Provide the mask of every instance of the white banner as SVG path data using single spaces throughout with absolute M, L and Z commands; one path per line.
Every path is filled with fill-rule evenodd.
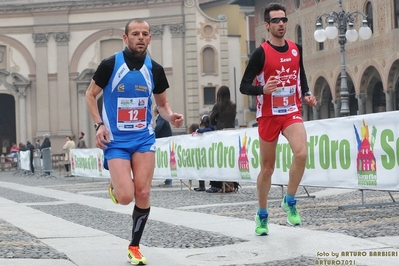
M 28 151 L 20 151 L 19 154 L 20 165 L 21 169 L 28 171 L 31 171 L 30 166 L 30 150 L 26 150 Z
M 305 122 L 308 139 L 308 157 L 304 176 L 300 185 L 328 187 L 383 190 L 399 191 L 399 111 Z M 216 131 L 198 135 L 183 135 L 157 139 L 156 164 L 154 178 L 161 179 L 171 178 L 180 179 L 255 182 L 260 169 L 259 161 L 259 144 L 257 128 L 241 128 L 243 129 Z M 99 176 L 98 166 L 102 164 L 102 151 L 99 149 L 71 150 L 77 166 L 75 170 L 77 175 L 92 176 Z M 292 152 L 285 138 L 280 136 L 277 148 L 275 169 L 272 179 L 273 184 L 287 185 L 288 181 L 288 174 L 292 159 Z M 103 177 L 109 177 L 109 173 L 102 168 L 101 173 Z
M 83 176 L 92 177 L 100 177 L 109 178 L 110 176 L 108 170 L 104 169 L 103 164 L 103 150 L 96 148 L 92 149 L 71 149 L 69 159 L 70 157 L 71 169 L 71 175 Z

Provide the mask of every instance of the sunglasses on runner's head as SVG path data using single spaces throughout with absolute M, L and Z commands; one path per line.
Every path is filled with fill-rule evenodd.
M 269 22 L 276 24 L 280 22 L 281 21 L 284 23 L 288 22 L 288 18 L 286 17 L 282 17 L 280 18 L 273 18 L 267 21 L 267 22 L 271 23 Z

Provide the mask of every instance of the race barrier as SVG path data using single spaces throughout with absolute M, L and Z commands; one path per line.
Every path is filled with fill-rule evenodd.
M 317 186 L 321 187 L 399 191 L 399 125 L 398 121 L 399 111 L 388 112 L 305 122 L 308 139 L 308 156 L 305 173 L 301 183 L 302 186 Z M 235 181 L 242 182 L 256 182 L 257 176 L 260 170 L 259 142 L 257 128 L 243 128 L 239 129 L 217 131 L 196 135 L 180 135 L 156 140 L 156 163 L 154 179 L 199 180 Z M 103 168 L 103 154 L 101 149 L 74 149 L 70 152 L 72 175 L 109 178 L 109 172 Z M 280 136 L 277 146 L 275 169 L 272 180 L 273 185 L 288 185 L 288 173 L 292 160 L 292 153 L 289 145 L 284 137 Z
M 58 178 L 52 174 L 53 170 L 52 169 L 52 163 L 51 148 L 45 148 L 41 150 L 37 149 L 33 150 L 33 158 L 34 174 L 30 167 L 30 150 L 24 151 L 19 151 L 17 156 L 18 160 L 18 164 L 16 172 L 13 174 L 18 174 L 31 177 L 31 176 L 35 176 L 38 178 L 42 177 L 49 178 Z

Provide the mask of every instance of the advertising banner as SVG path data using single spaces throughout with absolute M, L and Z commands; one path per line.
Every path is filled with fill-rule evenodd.
M 381 113 L 304 122 L 307 132 L 307 150 L 308 154 L 305 172 L 301 185 L 327 187 L 384 190 L 399 191 L 399 111 Z M 260 170 L 259 140 L 257 128 L 243 128 L 237 129 L 216 131 L 195 135 L 180 135 L 156 140 L 156 162 L 154 178 L 158 179 L 207 180 L 249 182 L 256 182 L 257 176 Z M 74 149 L 71 164 L 75 174 L 84 176 L 109 177 L 109 173 L 103 167 L 102 151 L 98 149 Z M 276 185 L 288 185 L 289 171 L 293 158 L 292 151 L 285 137 L 280 135 L 276 152 L 276 160 L 272 183 Z

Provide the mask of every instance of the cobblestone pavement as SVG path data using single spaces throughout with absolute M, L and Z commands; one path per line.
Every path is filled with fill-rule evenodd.
M 361 204 L 361 192 L 349 190 L 344 194 L 321 197 L 298 197 L 298 209 L 301 214 L 303 222 L 301 227 L 309 229 L 340 233 L 360 238 L 369 238 L 399 235 L 399 205 L 366 206 L 354 207 L 350 205 Z M 181 183 L 175 180 L 172 188 L 157 188 L 162 180 L 154 180 L 151 198 L 151 205 L 156 207 L 247 219 L 252 221 L 257 205 L 256 188 L 254 183 L 243 183 L 238 193 L 219 193 L 211 194 L 203 192 L 189 192 L 185 186 L 180 190 Z M 130 240 L 131 236 L 130 231 L 127 227 L 131 227 L 131 215 L 123 214 L 99 209 L 80 204 L 61 203 L 56 199 L 6 188 L 0 186 L 0 197 L 23 204 L 40 211 L 74 223 L 106 232 L 124 239 Z M 247 241 L 239 238 L 229 237 L 224 235 L 151 220 L 151 214 L 142 239 L 142 244 L 151 247 L 188 249 L 232 245 Z M 69 259 L 66 255 L 47 246 L 30 234 L 0 219 L 0 258 L 8 258 Z M 0 181 L 22 184 L 26 186 L 42 187 L 99 198 L 107 198 L 107 179 L 75 178 L 68 178 L 48 179 L 32 177 L 31 178 L 0 172 Z M 284 225 L 286 217 L 280 207 L 282 191 L 281 187 L 272 187 L 269 202 L 270 223 Z M 387 192 L 371 191 L 364 191 L 365 204 L 387 203 L 392 201 L 392 197 L 399 200 L 399 192 L 392 192 L 390 196 Z M 271 266 L 278 265 L 315 265 L 316 257 L 308 257 L 302 256 L 295 259 L 273 261 L 266 264 Z M 297 195 L 306 195 L 322 191 L 326 188 L 309 187 L 300 188 Z M 247 264 L 251 265 L 267 265 L 265 264 Z M 193 181 L 195 187 L 197 182 Z

